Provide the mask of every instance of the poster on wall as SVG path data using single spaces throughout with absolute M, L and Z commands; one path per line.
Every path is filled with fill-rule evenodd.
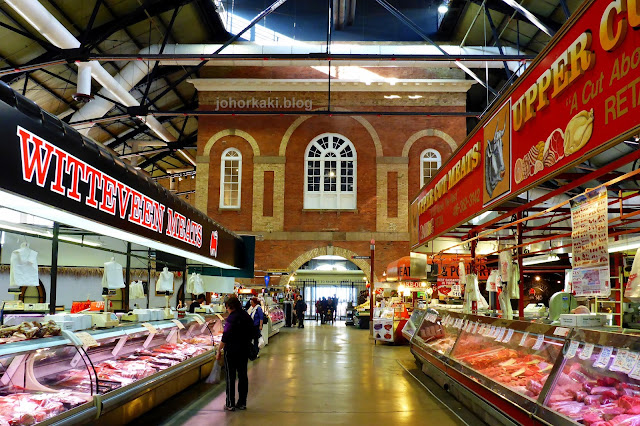
M 610 295 L 609 266 L 608 241 L 608 201 L 606 188 L 602 187 L 583 194 L 574 201 L 571 208 L 572 222 L 573 276 L 573 290 L 577 296 L 592 296 L 605 297 Z
M 510 120 L 511 116 L 511 105 L 508 101 L 488 122 L 484 128 L 484 180 L 485 184 L 483 190 L 483 205 L 487 205 L 488 203 L 509 193 L 511 188 L 511 124 Z

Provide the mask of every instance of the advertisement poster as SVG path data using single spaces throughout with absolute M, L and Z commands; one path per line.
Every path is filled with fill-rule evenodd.
M 511 125 L 510 121 L 511 115 L 511 105 L 508 101 L 489 121 L 484 128 L 484 180 L 485 184 L 483 190 L 483 205 L 487 204 L 491 201 L 501 197 L 510 192 L 511 186 Z
M 577 296 L 592 296 L 605 297 L 610 294 L 609 267 L 608 240 L 608 202 L 606 188 L 598 188 L 579 197 L 575 200 L 571 208 L 572 222 L 573 270 L 573 290 Z
M 586 0 L 536 59 L 519 78 L 439 170 L 413 201 L 411 222 L 418 230 L 411 233 L 411 247 L 415 248 L 438 237 L 482 212 L 534 187 L 576 164 L 584 161 L 637 133 L 640 129 L 638 118 L 640 82 L 638 71 L 640 64 L 640 31 L 634 31 L 640 24 L 640 13 L 636 4 L 627 8 L 625 2 Z M 509 120 L 505 120 L 504 113 L 509 113 Z
M 437 284 L 438 296 L 453 297 L 452 291 L 454 285 L 459 287 L 459 278 L 452 278 L 438 277 Z
M 392 342 L 394 341 L 393 330 L 393 319 L 374 319 L 374 338 L 377 340 Z

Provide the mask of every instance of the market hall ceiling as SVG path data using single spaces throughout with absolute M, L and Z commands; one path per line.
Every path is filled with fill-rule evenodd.
M 10 5 L 18 0 L 0 2 L 0 78 L 50 112 L 69 122 L 74 113 L 84 105 L 73 97 L 77 90 L 78 69 L 72 62 L 89 54 L 136 54 L 142 49 L 153 45 L 174 44 L 224 43 L 256 16 L 272 5 L 272 0 L 94 0 L 37 0 L 81 43 L 78 49 L 59 49 Z M 513 47 L 530 56 L 539 53 L 550 40 L 549 35 L 511 5 L 515 0 L 333 0 L 331 42 L 424 42 L 424 38 L 383 7 L 383 2 L 391 5 L 417 25 L 422 33 L 439 44 L 473 46 Z M 167 175 L 166 170 L 192 168 L 197 136 L 197 117 L 167 116 L 157 118 L 173 141 L 165 144 L 133 113 L 138 112 L 117 104 L 101 120 L 91 127 L 87 135 L 109 147 L 155 176 Z M 265 34 L 301 41 L 327 41 L 328 3 L 323 1 L 287 0 L 243 36 L 244 40 L 255 41 Z M 153 111 L 192 111 L 197 109 L 197 93 L 184 77 L 190 66 L 178 65 L 150 67 L 147 76 L 134 85 L 130 93 L 140 103 Z M 518 0 L 517 4 L 523 7 L 553 34 L 580 4 L 581 0 Z M 468 93 L 468 111 L 480 111 L 486 107 L 488 97 L 485 89 L 477 85 Z M 489 85 L 498 89 L 507 84 L 507 72 L 493 68 L 488 73 Z M 126 64 L 123 60 L 100 63 L 109 74 L 116 75 Z M 91 93 L 96 96 L 102 87 L 93 79 Z M 62 60 L 59 64 L 32 68 L 28 66 Z M 446 14 L 438 11 L 444 2 L 448 7 Z M 2 70 L 15 70 L 3 75 Z M 119 116 L 116 121 L 108 116 Z

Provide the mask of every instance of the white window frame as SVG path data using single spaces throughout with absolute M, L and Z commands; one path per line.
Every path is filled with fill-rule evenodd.
M 236 148 L 228 148 L 221 154 L 220 173 L 220 196 L 219 207 L 222 209 L 239 209 L 241 205 L 242 177 L 242 153 Z M 225 165 L 226 161 L 238 161 L 238 194 L 237 205 L 225 205 Z M 235 156 L 229 155 L 232 151 L 233 152 L 238 155 Z
M 442 157 L 440 153 L 436 150 L 431 148 L 428 148 L 423 151 L 420 156 L 420 176 L 421 188 L 426 184 L 425 178 L 429 179 L 434 176 L 426 177 L 424 171 L 424 164 L 427 160 L 427 154 L 434 154 L 437 165 L 436 172 L 442 165 Z M 434 158 L 430 157 L 428 162 L 433 162 Z
M 355 210 L 357 207 L 357 153 L 355 147 L 351 141 L 343 135 L 335 133 L 323 133 L 312 139 L 305 150 L 304 163 L 304 197 L 303 208 L 306 210 Z M 330 161 L 328 155 L 335 155 L 336 165 L 336 191 L 324 191 L 324 179 L 325 161 Z M 309 168 L 308 161 L 320 161 L 320 191 L 309 191 Z M 341 186 L 342 184 L 342 170 L 341 161 L 351 161 L 353 164 L 353 182 L 351 191 L 343 191 Z M 353 157 L 340 157 L 340 151 L 344 150 L 346 146 L 350 147 Z M 311 150 L 314 146 L 321 151 L 320 157 L 310 157 L 309 155 Z M 333 148 L 333 144 L 334 138 L 339 138 L 345 142 L 339 146 L 339 150 Z M 323 149 L 320 145 L 320 141 L 324 138 L 328 138 L 328 147 Z

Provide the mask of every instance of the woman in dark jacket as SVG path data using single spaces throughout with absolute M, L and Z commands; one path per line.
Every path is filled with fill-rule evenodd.
M 253 320 L 247 312 L 243 310 L 240 302 L 235 296 L 231 296 L 225 303 L 229 315 L 225 322 L 222 339 L 215 359 L 220 360 L 223 353 L 226 367 L 226 401 L 224 409 L 228 411 L 245 410 L 246 406 L 248 390 L 248 382 L 247 369 L 249 353 L 249 345 L 254 336 Z M 235 389 L 236 373 L 238 377 L 238 401 L 235 400 Z

